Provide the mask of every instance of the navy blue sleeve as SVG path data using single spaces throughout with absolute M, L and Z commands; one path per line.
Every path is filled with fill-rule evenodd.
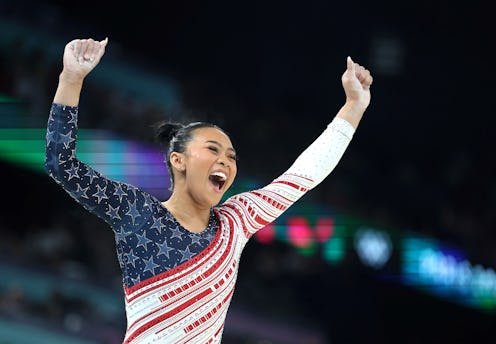
M 152 199 L 150 195 L 131 185 L 111 180 L 105 177 L 83 162 L 76 158 L 77 121 L 78 113 L 78 107 L 72 107 L 54 103 L 51 107 L 50 115 L 48 121 L 46 139 L 46 154 L 45 167 L 47 172 L 66 192 L 86 209 L 101 218 L 111 226 L 115 233 L 123 235 L 127 233 L 134 232 L 141 228 L 151 214 L 151 205 Z

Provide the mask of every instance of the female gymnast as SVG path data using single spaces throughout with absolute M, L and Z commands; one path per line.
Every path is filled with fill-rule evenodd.
M 341 78 L 346 98 L 346 102 L 319 137 L 300 155 L 287 171 L 263 188 L 235 195 L 219 205 L 223 195 L 232 184 L 237 172 L 236 153 L 227 134 L 215 125 L 199 122 L 182 125 L 171 123 L 162 124 L 157 130 L 157 137 L 167 149 L 165 161 L 172 180 L 172 193 L 169 199 L 162 201 L 132 185 L 110 180 L 76 158 L 76 142 L 78 107 L 83 81 L 104 55 L 108 40 L 76 39 L 66 44 L 63 55 L 63 64 L 48 120 L 45 166 L 48 174 L 83 207 L 109 224 L 115 236 L 116 252 L 122 273 L 127 323 L 124 343 L 220 343 L 227 311 L 233 294 L 241 253 L 249 238 L 260 229 L 273 221 L 308 191 L 318 185 L 334 169 L 348 145 L 370 101 L 371 76 L 368 70 L 347 58 L 347 67 Z

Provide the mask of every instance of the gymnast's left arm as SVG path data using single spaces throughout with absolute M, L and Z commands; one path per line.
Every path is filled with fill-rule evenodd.
M 349 56 L 347 59 L 347 67 L 341 78 L 342 84 L 346 97 L 346 101 L 326 129 L 296 160 L 292 166 L 287 170 L 285 174 L 304 176 L 312 181 L 307 186 L 310 190 L 321 183 L 332 171 L 336 166 L 340 160 L 351 140 L 366 110 L 370 103 L 371 96 L 370 89 L 373 79 L 369 70 L 354 62 Z
M 346 101 L 331 122 L 315 141 L 302 152 L 288 170 L 268 185 L 260 189 L 242 193 L 231 197 L 221 205 L 220 210 L 229 212 L 237 218 L 247 238 L 266 225 L 273 221 L 307 192 L 317 186 L 329 175 L 339 162 L 350 142 L 360 122 L 365 111 L 371 102 L 370 89 L 373 79 L 369 71 L 362 66 L 354 62 L 348 56 L 347 61 L 347 67 L 341 78 L 342 84 L 346 97 Z

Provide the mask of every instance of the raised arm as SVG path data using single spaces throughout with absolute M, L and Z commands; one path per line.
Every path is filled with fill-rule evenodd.
M 77 159 L 76 152 L 78 109 L 79 99 L 84 79 L 88 74 L 99 62 L 104 53 L 107 43 L 106 39 L 100 42 L 90 39 L 85 40 L 73 40 L 65 46 L 63 58 L 63 69 L 60 75 L 58 85 L 51 108 L 47 126 L 45 167 L 48 173 L 68 194 L 89 211 L 106 221 L 114 230 L 118 234 L 128 233 L 137 228 L 148 219 L 150 211 L 148 204 L 151 204 L 150 195 L 140 191 L 133 186 L 108 179 L 83 162 Z
M 308 186 L 309 190 L 316 186 L 331 173 L 340 160 L 353 136 L 365 111 L 369 105 L 371 97 L 370 92 L 370 87 L 373 80 L 369 71 L 362 66 L 353 62 L 349 56 L 347 59 L 347 67 L 341 78 L 342 84 L 346 97 L 346 101 L 326 129 L 296 160 L 286 174 L 302 176 L 312 181 Z
M 372 77 L 367 69 L 355 63 L 348 56 L 347 61 L 347 67 L 341 78 L 346 97 L 346 101 L 332 121 L 316 140 L 307 148 L 300 155 L 288 170 L 268 185 L 261 189 L 243 193 L 230 198 L 220 207 L 220 211 L 226 211 L 238 223 L 247 239 L 258 230 L 273 221 L 309 190 L 315 187 L 331 173 L 343 155 L 364 113 L 370 102 L 370 87 L 372 83 Z

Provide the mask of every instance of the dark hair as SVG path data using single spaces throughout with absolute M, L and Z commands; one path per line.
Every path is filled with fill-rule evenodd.
M 172 152 L 184 153 L 188 144 L 191 140 L 193 136 L 193 132 L 198 129 L 205 128 L 214 128 L 221 131 L 227 135 L 225 131 L 216 125 L 208 122 L 193 122 L 185 125 L 180 123 L 174 122 L 162 121 L 154 124 L 154 133 L 155 141 L 159 143 L 165 152 L 165 161 L 171 180 L 171 185 L 169 190 L 172 191 L 174 186 L 174 176 L 171 162 L 170 161 L 170 156 Z

